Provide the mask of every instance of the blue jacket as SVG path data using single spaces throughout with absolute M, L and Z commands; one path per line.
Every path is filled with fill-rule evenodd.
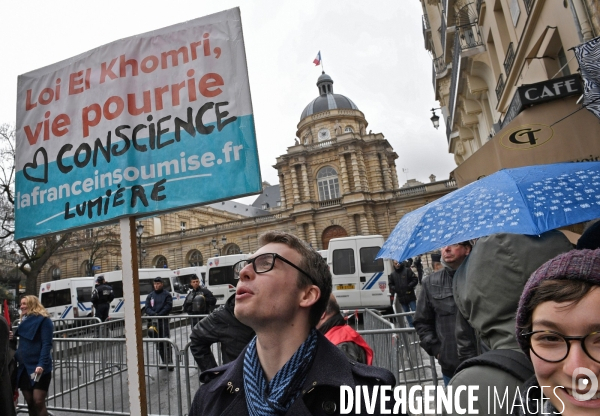
M 52 322 L 49 318 L 39 315 L 26 315 L 22 320 L 15 333 L 19 338 L 18 347 L 16 353 L 16 357 L 18 364 L 17 379 L 19 379 L 23 371 L 27 371 L 28 375 L 34 372 L 37 367 L 42 367 L 44 370 L 43 374 L 47 374 L 52 372 L 52 359 L 51 355 L 53 334 L 54 328 Z
M 302 416 L 340 414 L 340 386 L 350 386 L 354 389 L 356 385 L 367 386 L 371 392 L 373 386 L 377 385 L 381 386 L 385 385 L 394 386 L 396 382 L 394 376 L 389 371 L 377 367 L 364 365 L 347 359 L 345 355 L 319 332 L 315 358 L 308 372 L 302 392 L 287 411 L 286 415 Z M 200 377 L 202 384 L 196 394 L 190 410 L 189 416 L 205 416 L 228 415 L 244 416 L 248 415 L 245 391 L 243 380 L 244 349 L 237 359 L 229 363 L 202 373 Z M 379 394 L 377 397 L 374 415 L 380 414 Z M 366 414 L 365 401 L 361 398 L 362 404 L 361 409 L 363 413 L 351 413 L 354 414 Z
M 172 295 L 164 289 L 160 292 L 153 291 L 147 296 L 145 306 L 145 311 L 148 316 L 168 316 L 172 308 L 173 304 Z

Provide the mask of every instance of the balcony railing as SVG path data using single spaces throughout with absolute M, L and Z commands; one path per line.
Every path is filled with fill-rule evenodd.
M 477 0 L 476 5 L 476 9 L 478 17 L 481 17 L 481 7 L 483 3 L 483 0 Z
M 434 89 L 435 90 L 436 89 L 437 81 L 438 76 L 439 76 L 447 70 L 448 66 L 444 59 L 444 55 L 439 57 L 432 60 L 432 81 Z
M 497 85 L 495 90 L 498 102 L 499 102 L 501 98 L 504 91 L 505 85 L 504 75 L 501 73 L 498 79 Z
M 450 95 L 448 103 L 448 107 L 449 117 L 448 116 L 449 123 L 447 123 L 447 139 L 450 140 L 450 134 L 452 130 L 457 93 L 460 76 L 461 49 L 460 44 L 460 36 L 455 36 L 454 43 L 454 51 L 452 65 L 452 73 L 450 89 Z
M 446 180 L 448 181 L 429 183 L 405 188 L 401 188 L 394 191 L 394 197 L 408 197 L 416 195 L 426 194 L 426 193 L 449 189 L 456 188 L 456 180 Z
M 464 50 L 484 45 L 483 44 L 483 40 L 478 23 L 476 22 L 470 24 L 459 26 L 457 27 L 458 35 L 460 40 L 460 44 L 461 50 Z
M 534 0 L 524 0 L 524 2 L 527 14 L 529 15 L 533 6 Z
M 337 142 L 336 138 L 325 141 L 323 141 L 312 144 L 305 145 L 305 148 L 310 151 L 311 150 L 317 149 L 330 147 Z
M 333 199 L 322 201 L 319 202 L 319 207 L 324 208 L 322 207 L 336 206 L 341 205 L 342 199 L 343 198 L 335 198 L 337 199 Z
M 431 29 L 430 23 L 429 22 L 427 14 L 424 14 L 422 18 L 423 30 L 424 32 Z
M 505 59 L 504 62 L 504 67 L 506 75 L 508 76 L 514 63 L 515 55 L 513 44 L 512 41 L 508 46 Z
M 446 44 L 446 37 L 447 25 L 445 16 L 443 13 L 442 17 L 441 28 L 440 32 L 441 38 L 442 50 L 445 50 Z

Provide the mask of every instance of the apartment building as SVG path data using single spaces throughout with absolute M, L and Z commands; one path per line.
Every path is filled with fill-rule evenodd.
M 420 0 L 423 8 L 423 26 L 424 44 L 432 58 L 432 81 L 436 99 L 440 105 L 431 118 L 446 129 L 449 153 L 453 153 L 457 167 L 452 174 L 460 187 L 503 168 L 568 161 L 600 160 L 600 141 L 592 139 L 600 136 L 600 121 L 580 104 L 583 89 L 573 48 L 600 35 L 599 0 Z

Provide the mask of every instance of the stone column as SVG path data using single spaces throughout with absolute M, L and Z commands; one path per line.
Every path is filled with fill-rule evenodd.
M 399 187 L 398 179 L 397 174 L 395 163 L 391 164 L 391 173 L 392 179 L 393 189 L 398 189 Z
M 347 228 L 348 233 L 350 236 L 357 235 L 357 231 L 356 224 L 354 217 L 354 215 L 349 215 L 348 218 L 348 230 Z
M 297 224 L 296 229 L 298 238 L 299 238 L 304 241 L 307 241 L 306 236 L 304 224 Z
M 308 177 L 307 174 L 306 163 L 302 163 L 301 168 L 302 175 L 303 185 L 304 200 L 312 200 L 309 187 Z
M 312 244 L 313 249 L 317 250 L 319 246 L 318 245 L 316 230 L 313 222 L 309 222 L 311 223 L 308 223 L 308 234 L 309 240 L 305 240 Z
M 293 191 L 294 203 L 300 203 L 299 187 L 295 166 L 291 166 L 292 184 Z
M 355 187 L 357 191 L 361 191 L 362 189 L 360 176 L 359 171 L 359 167 L 356 152 L 352 152 L 351 155 L 352 170 L 354 179 Z
M 280 193 L 281 209 L 285 209 L 287 205 L 286 199 L 285 188 L 285 179 L 283 174 L 279 174 L 280 184 Z
M 359 176 L 361 180 L 361 187 L 363 191 L 369 192 L 370 189 L 367 177 L 367 172 L 364 157 L 361 151 L 357 156 L 358 160 Z
M 361 230 L 360 230 L 362 235 L 368 235 L 370 234 L 369 230 L 368 221 L 366 215 L 367 214 L 360 214 L 360 226 Z
M 384 187 L 385 190 L 389 190 L 393 189 L 392 187 L 392 183 L 389 166 L 385 154 L 380 154 L 381 168 L 383 177 Z
M 340 170 L 340 175 L 341 193 L 342 195 L 346 193 L 350 192 L 348 181 L 348 175 L 346 167 L 345 158 L 343 154 L 339 156 Z

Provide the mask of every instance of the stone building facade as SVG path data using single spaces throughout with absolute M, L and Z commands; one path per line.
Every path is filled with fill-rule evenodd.
M 278 173 L 279 185 L 266 186 L 253 207 L 231 201 L 160 215 L 140 221 L 144 227 L 141 239 L 142 267 L 168 267 L 172 269 L 205 264 L 208 258 L 218 255 L 253 252 L 258 248 L 257 239 L 261 233 L 274 229 L 294 233 L 317 249 L 326 249 L 331 238 L 356 235 L 382 234 L 386 238 L 403 215 L 456 189 L 453 181 L 438 181 L 432 176 L 427 184 L 415 182 L 399 187 L 395 163 L 398 156 L 382 133 L 367 132 L 368 123 L 363 113 L 349 98 L 333 92 L 333 79 L 324 72 L 317 81 L 318 96 L 306 106 L 298 122 L 295 142 L 290 144 L 285 154 L 278 157 L 274 166 Z M 108 238 L 99 242 L 110 247 L 100 258 L 90 259 L 93 243 L 93 230 L 79 233 L 49 261 L 47 266 L 40 276 L 40 283 L 59 277 L 68 278 L 86 274 L 91 259 L 97 271 L 113 270 L 121 265 L 118 239 Z M 118 228 L 113 226 L 113 235 L 118 235 Z

